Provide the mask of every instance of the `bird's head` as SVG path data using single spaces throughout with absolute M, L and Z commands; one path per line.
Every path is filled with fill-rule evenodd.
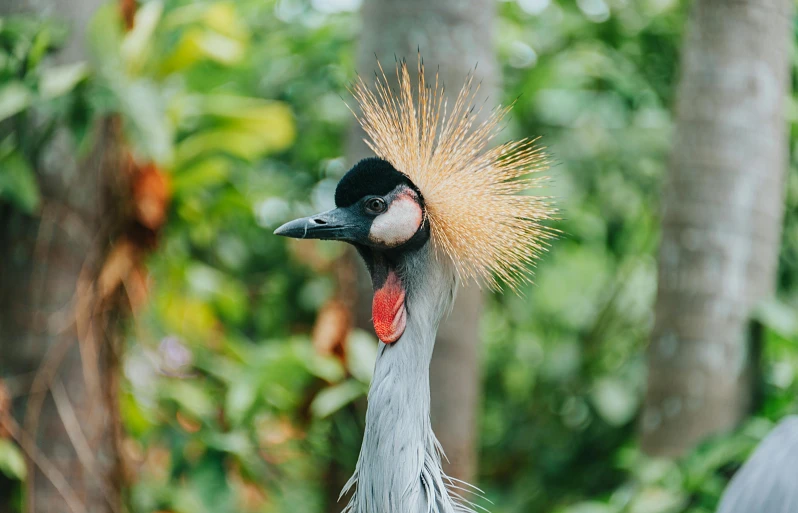
M 399 172 L 388 162 L 380 158 L 372 157 L 360 161 L 339 182 L 335 195 L 336 209 L 288 222 L 276 230 L 274 234 L 297 238 L 302 238 L 346 241 L 361 249 L 367 248 L 394 256 L 421 247 L 429 240 L 430 233 L 424 210 L 424 201 L 420 191 L 407 176 Z
M 340 180 L 335 195 L 336 209 L 286 223 L 274 232 L 287 237 L 341 240 L 354 244 L 367 263 L 375 290 L 372 310 L 375 329 L 381 341 L 391 344 L 400 338 L 407 322 L 406 287 L 410 277 L 401 275 L 403 259 L 430 244 L 435 255 L 447 259 L 462 280 L 474 279 L 496 288 L 501 281 L 513 288 L 528 279 L 528 270 L 554 233 L 540 222 L 551 218 L 555 211 L 547 198 L 526 193 L 539 186 L 542 179 L 530 175 L 547 168 L 548 158 L 533 140 L 514 141 L 488 148 L 509 108 L 496 109 L 475 125 L 481 113 L 473 107 L 478 89 L 473 87 L 473 76 L 469 76 L 452 106 L 447 101 L 436 77 L 434 87 L 425 82 L 423 62 L 419 59 L 417 88 L 413 85 L 406 62 L 397 63 L 398 94 L 383 72 L 373 91 L 361 78 L 352 91 L 363 113 L 357 118 L 368 136 L 367 143 L 378 157 L 363 159 Z
M 399 271 L 402 261 L 410 252 L 417 251 L 430 241 L 430 230 L 421 193 L 408 177 L 398 171 L 386 160 L 374 157 L 361 160 L 339 182 L 335 195 L 336 209 L 288 222 L 276 230 L 275 234 L 289 237 L 347 241 L 356 247 L 366 263 L 372 277 L 374 296 L 372 312 L 375 330 L 380 340 L 386 343 L 396 342 L 403 334 L 407 320 L 405 300 L 407 294 L 405 282 Z

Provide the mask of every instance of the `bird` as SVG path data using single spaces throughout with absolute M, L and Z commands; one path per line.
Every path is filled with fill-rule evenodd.
M 717 513 L 798 513 L 798 416 L 793 415 L 782 419 L 757 447 L 752 455 L 735 474 L 722 495 Z
M 405 59 L 396 61 L 396 90 L 379 62 L 373 85 L 359 77 L 349 88 L 360 109 L 350 108 L 367 135 L 366 142 L 375 155 L 357 162 L 342 178 L 335 189 L 335 209 L 285 223 L 273 232 L 285 237 L 344 241 L 354 246 L 368 269 L 373 287 L 372 318 L 379 345 L 369 393 L 364 434 L 356 469 L 340 495 L 352 494 L 344 510 L 348 513 L 469 513 L 482 508 L 466 497 L 466 490 L 478 494 L 478 489 L 446 475 L 442 468 L 443 450 L 431 427 L 429 369 L 439 323 L 451 309 L 459 285 L 472 282 L 498 290 L 506 287 L 516 291 L 530 280 L 531 269 L 557 234 L 548 221 L 557 217 L 553 199 L 535 190 L 544 187 L 549 158 L 536 139 L 524 139 L 491 145 L 512 105 L 483 112 L 476 99 L 480 87 L 470 72 L 453 102 L 449 102 L 437 73 L 428 83 L 420 54 L 414 74 Z

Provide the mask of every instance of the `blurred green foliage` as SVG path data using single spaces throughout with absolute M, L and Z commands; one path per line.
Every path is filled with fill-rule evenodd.
M 25 18 L 0 19 L 0 123 L 14 127 L 0 142 L 0 201 L 9 202 L 24 212 L 32 213 L 39 207 L 40 196 L 32 164 L 39 159 L 41 150 L 52 136 L 56 126 L 66 118 L 73 106 L 72 97 L 68 94 L 84 80 L 87 71 L 84 64 L 44 67 L 40 65 L 49 53 L 57 49 L 65 41 L 66 33 L 64 26 Z
M 155 163 L 169 173 L 173 195 L 170 219 L 150 264 L 150 302 L 130 322 L 122 412 L 128 435 L 124 448 L 137 476 L 128 496 L 132 512 L 327 512 L 338 491 L 340 473 L 353 470 L 359 448 L 367 386 L 377 341 L 369 334 L 355 330 L 347 342 L 348 367 L 313 350 L 310 334 L 317 312 L 334 294 L 333 268 L 343 245 L 287 241 L 270 235 L 283 220 L 329 207 L 336 182 L 345 171 L 344 144 L 351 118 L 342 98 L 355 71 L 353 55 L 358 33 L 357 2 L 277 0 L 198 3 L 172 0 L 142 2 L 132 31 L 126 33 L 114 5 L 99 11 L 88 32 L 92 61 L 58 68 L 37 65 L 63 38 L 63 29 L 53 24 L 16 19 L 0 23 L 0 119 L 17 123 L 16 138 L 0 141 L 0 197 L 35 215 L 39 199 L 32 171 L 49 124 L 70 126 L 77 148 L 86 147 L 91 120 L 110 113 L 122 115 L 127 140 L 137 161 Z M 565 233 L 536 269 L 536 283 L 521 295 L 491 296 L 483 324 L 484 395 L 481 418 L 480 480 L 494 512 L 629 513 L 711 512 L 729 476 L 776 419 L 797 408 L 798 329 L 794 321 L 798 244 L 798 178 L 790 172 L 780 282 L 783 302 L 763 305 L 758 319 L 765 327 L 765 384 L 757 415 L 736 433 L 709 441 L 680 463 L 648 459 L 638 451 L 634 437 L 645 374 L 643 352 L 651 325 L 656 278 L 659 195 L 671 133 L 671 112 L 686 5 L 679 0 L 564 0 L 501 1 L 497 47 L 507 102 L 518 99 L 507 131 L 513 136 L 541 135 L 556 160 L 553 189 L 564 214 L 558 227 Z M 22 479 L 17 450 L 0 444 L 0 472 Z

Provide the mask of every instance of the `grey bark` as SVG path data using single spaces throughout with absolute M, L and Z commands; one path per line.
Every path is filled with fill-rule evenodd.
M 92 289 L 111 235 L 114 207 L 108 195 L 118 171 L 114 131 L 108 123 L 97 127 L 96 151 L 80 161 L 73 155 L 66 130 L 60 131 L 44 151 L 36 169 L 43 200 L 40 215 L 27 216 L 6 205 L 0 206 L 0 377 L 14 397 L 12 432 L 33 459 L 28 458 L 27 511 L 42 513 L 101 513 L 120 510 L 120 468 L 117 450 L 118 421 L 115 398 L 117 377 L 115 342 L 116 309 L 106 303 L 100 308 Z M 99 0 L 11 0 L 0 5 L 0 15 L 24 13 L 68 21 L 71 29 L 69 44 L 52 59 L 56 65 L 86 59 L 85 29 L 91 14 L 103 3 Z M 13 511 L 8 497 L 0 497 L 0 512 Z
M 787 149 L 785 113 L 792 45 L 792 3 L 788 0 L 696 0 L 692 7 L 682 56 L 681 77 L 677 93 L 675 135 L 663 201 L 662 237 L 658 265 L 659 282 L 655 324 L 648 353 L 649 375 L 642 424 L 642 445 L 649 454 L 673 456 L 682 454 L 706 436 L 732 428 L 748 413 L 752 398 L 755 369 L 748 332 L 750 315 L 757 302 L 774 294 L 782 218 Z
M 490 0 L 366 0 L 362 11 L 363 29 L 359 46 L 358 72 L 368 80 L 378 57 L 390 78 L 396 58 L 406 58 L 414 67 L 419 49 L 427 68 L 428 78 L 432 77 L 438 67 L 450 98 L 458 92 L 467 75 L 477 65 L 476 80 L 483 80 L 479 102 L 487 99 L 489 107 L 498 101 L 499 72 L 493 47 L 494 2 Z M 439 330 L 430 371 L 433 428 L 450 461 L 443 465 L 447 475 L 473 483 L 476 473 L 477 419 L 480 392 L 479 325 L 482 308 L 482 295 L 478 287 L 460 288 L 453 312 Z M 356 126 L 351 136 L 348 154 L 351 162 L 370 154 L 362 142 L 363 132 Z M 370 304 L 371 292 L 368 288 L 360 295 L 359 324 L 370 328 Z M 370 284 L 364 271 L 360 283 Z

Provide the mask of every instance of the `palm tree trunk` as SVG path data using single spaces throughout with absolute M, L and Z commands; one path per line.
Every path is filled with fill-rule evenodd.
M 499 72 L 492 44 L 495 4 L 490 0 L 366 0 L 363 7 L 363 30 L 359 46 L 358 71 L 365 76 L 375 69 L 377 57 L 384 66 L 392 67 L 396 58 L 406 58 L 412 62 L 419 50 L 423 57 L 429 74 L 439 67 L 441 80 L 448 85 L 447 94 L 455 95 L 468 73 L 477 65 L 476 78 L 483 81 L 479 101 L 487 99 L 489 107 L 496 102 L 499 85 Z M 430 370 L 433 428 L 441 442 L 449 460 L 444 470 L 453 477 L 473 482 L 476 472 L 477 416 L 480 396 L 479 325 L 482 308 L 482 293 L 477 287 L 467 287 L 460 290 L 453 312 L 440 329 Z M 362 141 L 363 133 L 357 126 L 352 133 L 348 155 L 351 162 L 369 154 Z M 367 290 L 361 295 L 360 324 L 369 324 L 371 290 Z M 369 283 L 367 276 L 359 283 Z
M 98 300 L 95 284 L 114 226 L 115 205 L 108 196 L 119 170 L 116 130 L 111 122 L 98 127 L 96 150 L 83 160 L 73 154 L 64 128 L 45 149 L 36 170 L 43 199 L 40 215 L 30 217 L 4 204 L 0 209 L 0 379 L 14 398 L 11 416 L 0 418 L 2 428 L 18 441 L 28 457 L 27 500 L 28 511 L 39 513 L 100 513 L 121 511 L 118 445 L 119 426 L 116 396 L 118 374 L 116 335 L 118 311 L 111 302 Z M 44 17 L 55 16 L 70 22 L 71 40 L 54 59 L 56 63 L 69 63 L 87 58 L 83 43 L 87 21 L 102 1 L 98 0 L 47 0 L 43 2 L 11 1 L 0 6 L 0 14 L 25 13 Z M 0 512 L 14 512 L 9 497 L 0 497 Z
M 648 353 L 649 375 L 642 425 L 642 447 L 651 454 L 674 456 L 686 452 L 705 436 L 732 428 L 750 411 L 756 362 L 751 357 L 749 320 L 753 306 L 774 293 L 781 229 L 787 149 L 787 126 L 784 118 L 792 40 L 792 2 L 788 0 L 694 0 L 682 56 L 681 79 L 677 95 L 675 136 L 663 201 L 662 239 L 659 255 L 659 288 L 656 303 L 656 320 Z

